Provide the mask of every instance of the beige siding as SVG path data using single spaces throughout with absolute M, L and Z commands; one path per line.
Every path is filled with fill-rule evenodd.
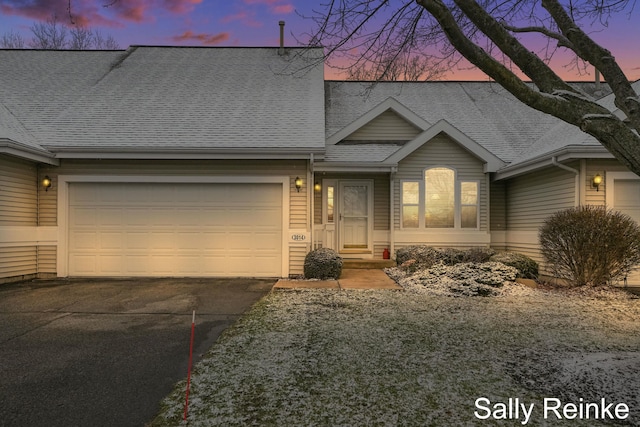
M 57 246 L 38 246 L 37 250 L 38 272 L 39 274 L 46 273 L 56 273 L 56 260 Z
M 5 156 L 0 156 L 0 226 L 37 226 L 37 171 L 35 165 L 19 159 Z
M 289 263 L 289 276 L 296 276 L 303 275 L 304 271 L 304 260 L 306 255 L 309 250 L 308 246 L 293 246 L 290 248 Z
M 440 134 L 428 142 L 405 159 L 401 161 L 399 165 L 394 188 L 394 204 L 395 208 L 394 225 L 396 229 L 400 229 L 400 181 L 405 180 L 423 180 L 425 169 L 441 166 L 456 169 L 456 179 L 464 181 L 478 181 L 480 196 L 480 218 L 479 225 L 480 230 L 488 230 L 488 195 L 485 175 L 483 169 L 483 162 L 475 157 L 447 136 Z
M 509 230 L 538 230 L 548 216 L 559 210 L 565 209 L 576 205 L 576 174 L 556 167 L 552 167 L 530 174 L 514 178 L 507 183 L 507 226 Z M 577 163 L 571 167 L 578 167 Z
M 0 278 L 5 278 L 18 276 L 31 275 L 37 273 L 37 251 L 36 246 L 21 246 L 17 247 L 0 247 Z
M 422 131 L 410 123 L 393 111 L 387 110 L 371 121 L 347 137 L 345 140 L 358 141 L 408 141 L 413 139 Z
M 501 181 L 490 183 L 490 229 L 494 231 L 507 230 L 506 199 L 506 184 Z

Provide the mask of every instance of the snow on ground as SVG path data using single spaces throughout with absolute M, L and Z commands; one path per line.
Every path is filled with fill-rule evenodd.
M 544 417 L 543 398 L 558 398 L 564 403 L 602 402 L 625 403 L 632 412 L 623 424 L 640 426 L 640 300 L 623 293 L 609 290 L 551 291 L 536 290 L 513 284 L 505 284 L 497 297 L 451 297 L 440 289 L 417 288 L 415 281 L 403 291 L 346 291 L 315 289 L 273 292 L 255 305 L 251 311 L 221 337 L 193 373 L 189 409 L 189 425 L 231 426 L 236 425 L 344 425 L 355 426 L 382 425 L 435 426 L 522 425 L 523 419 L 505 421 L 479 420 L 474 413 L 485 414 L 474 403 L 483 396 L 495 404 L 513 398 L 534 406 L 528 425 L 609 425 L 592 419 L 582 421 Z M 180 425 L 184 406 L 184 382 L 163 402 L 164 408 L 153 425 Z

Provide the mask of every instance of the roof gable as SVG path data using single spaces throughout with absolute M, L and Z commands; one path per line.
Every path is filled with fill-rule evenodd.
M 437 135 L 443 133 L 447 135 L 467 151 L 485 163 L 484 168 L 484 172 L 495 172 L 506 164 L 493 154 L 442 118 L 431 127 L 427 129 L 392 155 L 385 160 L 384 163 L 396 164 L 408 156 Z
M 355 134 L 359 132 L 366 133 L 367 128 L 374 128 L 379 126 L 386 119 L 390 119 L 398 124 L 402 122 L 416 130 L 416 134 L 428 128 L 431 124 L 423 119 L 391 96 L 363 115 L 328 138 L 327 145 L 334 145 L 346 139 L 350 139 Z

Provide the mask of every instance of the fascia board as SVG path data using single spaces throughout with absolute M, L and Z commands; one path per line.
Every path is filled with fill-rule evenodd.
M 590 147 L 567 147 L 544 154 L 523 162 L 514 165 L 508 166 L 498 171 L 495 175 L 493 180 L 497 181 L 510 178 L 550 166 L 553 164 L 552 159 L 555 157 L 557 161 L 562 162 L 583 159 L 611 159 L 615 157 L 603 147 L 599 146 L 594 146 Z
M 321 160 L 324 156 L 324 149 L 305 149 L 293 150 L 289 149 L 275 150 L 254 149 L 240 150 L 204 150 L 200 149 L 188 150 L 110 150 L 99 149 L 95 150 L 56 149 L 56 158 L 78 159 L 76 158 L 89 159 L 147 159 L 152 160 L 175 159 L 266 159 L 274 160 L 281 159 L 308 159 L 313 155 L 314 159 Z
M 59 161 L 55 158 L 54 154 L 44 150 L 35 149 L 15 142 L 11 140 L 4 139 L 0 139 L 0 153 L 9 155 L 36 162 L 49 164 L 55 166 L 59 166 Z
M 334 134 L 327 139 L 327 144 L 334 145 L 341 141 L 370 122 L 381 114 L 390 109 L 412 124 L 420 129 L 424 130 L 431 126 L 431 124 L 413 112 L 394 98 L 390 97 L 357 119 Z
M 318 162 L 314 164 L 314 172 L 358 172 L 367 173 L 376 172 L 389 173 L 394 171 L 397 165 L 382 164 L 377 162 L 375 163 L 342 162 L 341 162 Z
M 476 157 L 485 162 L 484 168 L 484 172 L 495 172 L 505 165 L 503 161 L 442 118 L 432 126 L 424 131 L 411 141 L 406 144 L 398 151 L 385 160 L 385 162 L 398 163 L 423 145 L 438 134 L 442 132 L 448 135 L 464 148 Z

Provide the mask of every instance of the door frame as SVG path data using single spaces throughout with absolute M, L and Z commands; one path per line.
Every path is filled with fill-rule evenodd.
M 335 223 L 336 243 L 337 250 L 343 257 L 366 258 L 373 258 L 373 197 L 374 193 L 373 188 L 374 182 L 370 179 L 338 179 L 333 181 L 334 185 L 334 201 L 334 205 L 336 224 Z M 347 249 L 342 248 L 344 245 L 342 224 L 344 211 L 343 193 L 342 188 L 346 185 L 358 185 L 367 187 L 367 248 Z

